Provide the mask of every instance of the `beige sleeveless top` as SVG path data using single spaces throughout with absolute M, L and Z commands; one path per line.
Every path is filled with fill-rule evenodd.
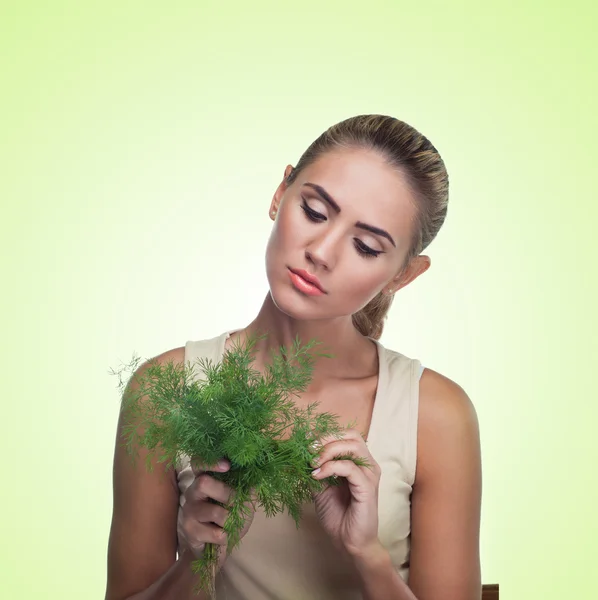
M 251 526 L 239 545 L 228 558 L 216 581 L 218 600 L 358 600 L 361 596 L 353 567 L 346 557 L 339 553 L 319 524 L 312 502 L 304 506 L 299 530 L 286 512 L 269 518 L 258 508 Z M 409 568 L 410 528 L 410 496 L 415 478 L 419 381 L 423 368 L 420 361 L 387 349 L 376 341 L 379 359 L 379 376 L 367 444 L 372 455 L 381 467 L 379 491 L 379 539 L 387 550 L 398 573 L 407 581 Z M 211 339 L 199 341 L 188 341 L 185 346 L 185 361 L 194 364 L 197 358 L 203 357 L 219 362 L 222 358 L 230 331 Z M 187 456 L 177 464 L 177 475 L 180 494 L 179 518 L 185 501 L 183 495 L 194 479 Z M 195 369 L 198 379 L 203 375 L 196 364 Z

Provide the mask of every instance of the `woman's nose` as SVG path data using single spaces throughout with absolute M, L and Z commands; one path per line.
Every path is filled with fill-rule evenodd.
M 329 270 L 333 268 L 336 262 L 337 251 L 339 240 L 328 234 L 329 235 L 324 235 L 312 241 L 307 247 L 305 251 L 306 258 L 311 261 L 314 265 L 324 269 Z

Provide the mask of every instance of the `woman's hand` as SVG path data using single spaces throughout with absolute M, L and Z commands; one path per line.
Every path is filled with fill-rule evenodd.
M 338 486 L 329 486 L 314 496 L 316 512 L 323 527 L 336 545 L 344 549 L 352 556 L 357 557 L 381 546 L 378 537 L 378 494 L 381 469 L 370 453 L 360 433 L 352 428 L 343 433 L 342 439 L 332 436 L 325 436 L 320 440 L 321 448 L 314 464 L 320 469 L 314 476 L 317 480 L 333 476 L 343 477 Z M 370 466 L 358 467 L 352 460 L 332 460 L 336 456 L 348 454 L 365 459 Z
M 208 500 L 212 499 L 227 505 L 235 491 L 224 483 L 208 475 L 208 471 L 217 472 L 227 472 L 230 468 L 230 463 L 224 459 L 214 466 L 191 464 L 195 479 L 184 494 L 185 502 L 178 520 L 178 533 L 186 546 L 197 559 L 202 557 L 206 543 L 217 544 L 219 553 L 219 569 L 223 566 L 227 558 L 226 547 L 228 542 L 227 535 L 223 529 L 224 525 L 229 513 L 227 509 Z M 250 504 L 250 516 L 246 521 L 240 535 L 241 540 L 245 536 L 252 522 L 256 507 Z

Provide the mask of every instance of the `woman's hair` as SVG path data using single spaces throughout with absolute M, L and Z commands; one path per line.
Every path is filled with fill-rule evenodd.
M 287 178 L 287 184 L 291 184 L 302 170 L 324 154 L 332 150 L 360 148 L 378 151 L 387 161 L 404 175 L 416 199 L 416 212 L 412 228 L 412 237 L 408 253 L 402 266 L 402 270 L 406 269 L 412 259 L 421 253 L 435 238 L 446 217 L 448 201 L 448 173 L 438 152 L 428 139 L 411 126 L 393 117 L 373 114 L 356 116 L 342 121 L 328 128 L 309 146 Z M 387 313 L 392 303 L 394 295 L 387 295 L 380 292 L 367 305 L 352 316 L 354 325 L 363 335 L 376 339 L 380 338 Z

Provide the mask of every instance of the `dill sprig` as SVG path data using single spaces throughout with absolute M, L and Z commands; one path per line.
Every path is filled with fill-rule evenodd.
M 318 403 L 314 402 L 303 408 L 297 406 L 293 397 L 305 391 L 311 380 L 315 360 L 331 355 L 313 351 L 318 343 L 313 340 L 303 346 L 297 336 L 290 348 L 282 347 L 273 353 L 263 373 L 254 368 L 256 342 L 265 336 L 252 335 L 244 342 L 234 342 L 218 363 L 202 358 L 183 364 L 149 359 L 141 375 L 137 369 L 140 359 L 135 356 L 130 364 L 112 373 L 118 375 L 122 393 L 123 429 L 127 452 L 135 459 L 139 447 L 148 448 L 146 468 L 152 470 L 152 456 L 171 469 L 186 457 L 199 464 L 212 465 L 225 456 L 232 467 L 225 473 L 214 472 L 209 474 L 236 490 L 228 506 L 229 514 L 223 528 L 228 536 L 226 552 L 230 554 L 240 542 L 240 533 L 249 514 L 249 503 L 254 500 L 269 518 L 286 510 L 299 528 L 302 504 L 326 486 L 340 483 L 336 478 L 313 479 L 311 462 L 317 451 L 311 443 L 326 434 L 341 438 L 344 427 L 339 424 L 337 414 L 316 411 Z M 213 598 L 218 549 L 215 544 L 206 544 L 203 556 L 192 562 L 193 572 L 201 576 L 197 594 L 204 588 Z M 370 466 L 364 458 L 344 454 L 336 459 L 349 459 L 361 466 Z M 122 377 L 128 370 L 138 385 L 133 390 Z M 200 378 L 196 371 L 196 366 L 204 373 Z

